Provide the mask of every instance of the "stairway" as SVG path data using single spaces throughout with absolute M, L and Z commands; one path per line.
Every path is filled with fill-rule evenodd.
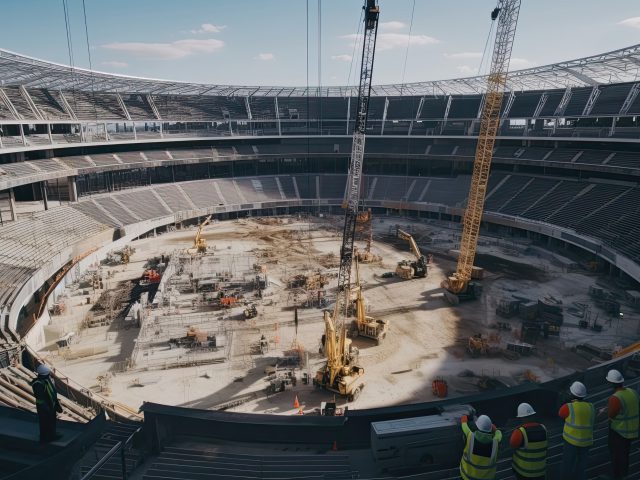
M 119 442 L 125 442 L 142 425 L 135 423 L 122 423 L 113 421 L 109 421 L 102 435 L 94 444 L 86 455 L 79 462 L 81 476 L 84 475 Z M 122 473 L 121 452 L 119 451 L 108 460 L 96 473 L 91 480 L 109 480 L 122 479 Z M 126 449 L 125 455 L 127 472 L 128 475 L 144 462 L 144 456 L 143 452 L 129 444 Z

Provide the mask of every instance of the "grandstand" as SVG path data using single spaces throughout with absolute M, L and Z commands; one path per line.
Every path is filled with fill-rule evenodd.
M 26 414 L 35 410 L 25 385 L 30 375 L 15 358 L 25 344 L 38 349 L 46 343 L 45 317 L 37 316 L 51 302 L 45 292 L 102 260 L 108 252 L 152 231 L 209 215 L 222 219 L 265 215 L 341 213 L 357 92 L 351 87 L 297 88 L 205 85 L 110 75 L 59 65 L 0 50 L 0 395 L 0 405 L 15 405 Z M 487 197 L 483 231 L 557 247 L 604 265 L 610 282 L 623 284 L 629 291 L 640 290 L 640 81 L 640 44 L 590 57 L 510 73 Z M 330 478 L 377 478 L 382 474 L 365 465 L 371 421 L 433 414 L 441 404 L 424 403 L 350 412 L 343 418 L 282 419 L 192 410 L 148 404 L 142 410 L 149 421 L 141 433 L 147 446 L 144 478 L 321 478 L 313 472 L 321 466 Z M 383 217 L 457 223 L 465 210 L 486 77 L 373 86 L 362 193 L 363 205 Z M 124 442 L 138 428 L 127 423 L 140 418 L 82 386 L 70 387 L 66 378 L 64 419 L 90 427 L 68 427 L 78 437 L 104 431 L 104 426 L 90 423 L 102 409 L 125 424 L 111 426 Z M 584 378 L 599 406 L 605 400 L 603 365 L 532 388 L 542 404 L 552 432 L 551 463 L 556 469 L 560 461 L 559 424 L 552 419 L 559 392 L 575 378 Z M 508 414 L 491 406 L 492 400 L 513 409 L 524 393 L 516 389 L 489 396 L 447 400 L 449 404 L 465 401 L 489 412 L 508 430 Z M 455 478 L 455 456 L 406 478 L 437 479 Z M 590 463 L 590 479 L 606 471 L 606 430 L 601 427 Z M 179 424 L 199 423 L 217 434 L 194 439 Z M 290 434 L 291 444 L 270 445 L 269 431 Z M 632 358 L 614 363 L 632 378 L 639 371 Z M 502 450 L 499 478 L 511 478 L 506 449 Z M 37 457 L 15 462 L 4 474 L 38 464 Z M 297 439 L 312 428 L 323 442 L 319 445 Z M 640 450 L 632 452 L 633 478 L 640 478 Z M 144 462 L 142 452 L 128 451 L 131 469 Z M 336 434 L 343 452 L 326 455 Z M 236 436 L 235 428 L 252 436 L 250 441 Z M 107 450 L 99 448 L 92 454 L 100 458 Z M 234 441 L 232 453 L 223 445 Z

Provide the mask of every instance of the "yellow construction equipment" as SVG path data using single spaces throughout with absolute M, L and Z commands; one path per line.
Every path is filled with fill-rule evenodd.
M 373 254 L 371 251 L 373 237 L 372 224 L 372 212 L 370 208 L 369 209 L 358 212 L 356 219 L 356 232 L 360 233 L 366 239 L 366 245 L 364 250 L 355 249 L 355 256 L 360 263 L 372 263 L 379 262 L 383 259 L 378 255 Z
M 399 277 L 405 279 L 420 278 L 424 278 L 427 276 L 428 270 L 427 264 L 429 263 L 428 259 L 422 254 L 412 235 L 405 231 L 398 228 L 397 231 L 397 237 L 402 239 L 408 241 L 412 252 L 417 260 L 413 261 L 404 260 L 398 263 L 395 274 Z
M 630 345 L 626 347 L 620 349 L 613 352 L 612 357 L 615 358 L 621 357 L 631 353 L 636 353 L 640 352 L 640 342 L 636 342 L 636 343 Z
M 204 227 L 210 223 L 211 219 L 211 214 L 198 226 L 197 232 L 194 238 L 194 242 L 193 247 L 187 251 L 192 254 L 201 253 L 206 253 L 207 249 L 207 245 L 206 241 L 202 236 L 202 231 Z
M 463 229 L 456 271 L 443 282 L 446 300 L 455 305 L 464 300 L 476 299 L 481 293 L 481 286 L 471 281 L 478 240 L 495 141 L 500 123 L 500 114 L 512 49 L 520 7 L 520 0 L 499 0 L 497 6 L 491 13 L 492 21 L 498 20 L 491 64 L 484 101 L 469 194 L 463 221 Z
M 352 323 L 350 332 L 352 337 L 361 336 L 375 340 L 378 345 L 386 338 L 389 324 L 384 320 L 377 320 L 370 316 L 367 316 L 365 310 L 365 301 L 362 286 L 360 282 L 359 267 L 359 262 L 356 256 L 355 262 L 356 274 L 356 280 L 355 291 L 356 295 L 355 304 L 355 310 L 356 318 Z
M 324 346 L 323 350 L 327 360 L 325 365 L 317 372 L 313 382 L 314 386 L 334 392 L 346 397 L 350 401 L 356 400 L 364 387 L 364 383 L 358 383 L 358 379 L 364 374 L 364 368 L 351 364 L 352 356 L 349 350 L 350 341 L 346 337 L 346 331 L 343 327 L 337 334 L 330 312 L 324 311 L 325 333 L 323 337 Z

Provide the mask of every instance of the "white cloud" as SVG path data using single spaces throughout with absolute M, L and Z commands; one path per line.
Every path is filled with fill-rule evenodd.
M 195 34 L 215 33 L 219 33 L 227 27 L 226 25 L 216 25 L 209 23 L 205 23 L 201 25 L 199 29 L 190 30 L 190 33 Z
M 216 39 L 184 39 L 169 43 L 124 42 L 114 42 L 100 46 L 105 49 L 122 52 L 136 56 L 149 58 L 168 59 L 179 59 L 196 54 L 213 53 L 223 48 L 225 44 L 223 41 Z
M 477 69 L 474 69 L 474 68 L 467 65 L 460 65 L 456 67 L 456 68 L 460 74 L 465 75 L 473 75 L 477 73 Z
M 619 25 L 640 29 L 640 17 L 631 17 L 618 22 L 618 26 Z
M 392 30 L 394 31 L 401 30 L 407 27 L 408 26 L 404 23 L 399 21 L 391 21 L 387 22 L 380 22 L 379 26 L 381 30 Z
M 458 52 L 456 53 L 444 53 L 443 56 L 447 58 L 456 59 L 474 59 L 483 57 L 481 52 Z
M 330 57 L 332 58 L 330 59 L 340 61 L 349 62 L 352 60 L 352 56 L 347 54 L 342 54 L 338 55 L 334 55 Z
M 382 33 L 378 35 L 377 44 L 377 50 L 391 50 L 397 48 L 406 48 L 407 44 L 414 46 L 422 46 L 436 44 L 440 43 L 440 40 L 426 35 L 412 35 L 396 33 Z M 351 46 L 358 36 L 355 34 L 350 34 L 340 37 L 351 40 Z
M 101 65 L 114 68 L 124 68 L 128 67 L 128 63 L 119 61 L 105 61 L 101 62 Z
M 275 59 L 275 57 L 273 53 L 259 53 L 257 57 L 254 57 L 257 59 L 263 61 L 270 61 Z
M 524 58 L 512 57 L 510 60 L 510 65 L 509 70 L 524 69 L 529 68 L 535 66 L 535 62 L 529 60 Z

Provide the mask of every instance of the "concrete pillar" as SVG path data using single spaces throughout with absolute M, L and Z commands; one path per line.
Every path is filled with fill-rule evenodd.
M 11 217 L 11 221 L 15 221 L 17 218 L 16 212 L 15 197 L 13 189 L 9 189 L 9 204 Z
M 42 181 L 44 182 L 40 182 L 40 187 L 42 198 L 44 205 L 44 209 L 47 210 L 49 209 L 48 202 L 47 192 L 46 187 L 46 182 Z
M 72 202 L 77 202 L 78 200 L 77 189 L 76 177 L 68 177 L 68 187 L 69 201 Z

